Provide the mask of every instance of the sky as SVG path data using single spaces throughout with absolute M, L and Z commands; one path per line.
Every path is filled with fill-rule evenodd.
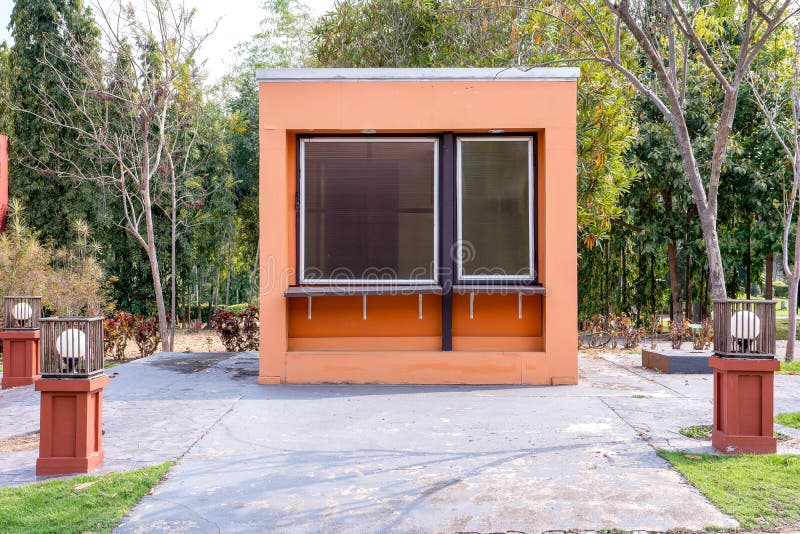
M 206 67 L 209 74 L 209 80 L 218 80 L 235 61 L 232 51 L 235 46 L 257 32 L 260 20 L 264 17 L 260 0 L 184 0 L 185 6 L 196 8 L 196 26 L 198 30 L 210 29 L 218 19 L 220 24 L 204 46 L 203 52 L 207 60 Z M 7 28 L 13 6 L 15 0 L 0 0 L 0 41 L 6 41 L 11 45 L 11 37 Z M 320 15 L 333 6 L 334 0 L 305 0 L 314 15 Z M 92 1 L 86 2 L 91 5 Z

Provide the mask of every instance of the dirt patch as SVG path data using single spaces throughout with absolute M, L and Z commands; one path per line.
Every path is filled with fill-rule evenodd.
M 225 349 L 220 340 L 219 336 L 216 332 L 208 330 L 204 330 L 196 333 L 181 331 L 177 331 L 175 335 L 175 352 L 195 353 L 196 352 L 224 352 Z M 126 359 L 134 359 L 139 357 L 138 347 L 131 339 L 126 348 L 125 355 Z M 158 349 L 160 352 L 160 345 Z
M 171 357 L 149 361 L 149 365 L 185 374 L 190 374 L 204 371 L 232 357 L 232 353 L 222 352 L 214 353 L 201 353 L 179 357 Z
M 8 453 L 33 450 L 39 447 L 39 431 L 36 431 L 0 440 L 0 453 Z

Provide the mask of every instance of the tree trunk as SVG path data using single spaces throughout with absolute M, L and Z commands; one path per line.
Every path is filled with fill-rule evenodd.
M 772 300 L 773 296 L 773 282 L 774 260 L 774 254 L 775 253 L 771 252 L 766 255 L 765 264 L 766 264 L 765 281 L 764 298 L 767 300 Z
M 685 258 L 685 307 L 685 317 L 690 320 L 693 320 L 691 305 L 692 305 L 691 284 L 691 258 L 688 253 Z
M 147 241 L 147 253 L 151 269 L 151 273 L 156 301 L 159 327 L 159 331 L 162 343 L 162 351 L 169 351 L 168 338 L 168 333 L 166 317 L 166 311 L 161 280 L 157 253 L 152 214 L 152 205 L 148 188 L 142 192 L 146 227 Z
M 260 242 L 257 247 L 255 258 L 252 271 L 250 277 L 249 283 L 248 298 L 248 302 L 252 305 L 254 305 L 254 298 L 258 289 L 258 284 L 256 283 L 258 272 L 260 249 Z M 299 281 L 299 275 L 298 278 Z
M 676 242 L 669 242 L 667 246 L 668 256 L 668 265 L 671 296 L 671 300 L 670 321 L 682 322 L 681 286 L 678 269 L 678 250 Z
M 195 296 L 197 308 L 197 319 L 202 326 L 202 309 L 200 295 L 201 280 L 200 275 L 199 269 L 197 265 L 195 265 Z
M 176 320 L 176 263 L 177 215 L 176 184 L 174 175 L 171 184 L 171 301 L 170 305 L 171 313 L 170 336 L 169 343 L 170 351 L 174 351 L 175 326 Z
M 709 268 L 709 280 L 711 287 L 712 299 L 717 300 L 725 300 L 727 297 L 723 267 L 716 225 L 716 217 L 701 214 L 700 218 L 703 231 L 707 257 Z
M 218 307 L 219 303 L 220 287 L 221 269 L 217 265 L 216 274 L 215 285 L 212 297 L 213 304 L 209 309 L 209 314 L 211 314 L 212 310 Z
M 794 361 L 794 353 L 797 331 L 796 326 L 798 298 L 798 286 L 800 286 L 800 276 L 796 260 L 794 275 L 788 278 L 789 293 L 788 298 L 788 322 L 787 343 L 785 355 L 785 361 L 790 362 Z
M 627 274 L 626 255 L 627 241 L 627 237 L 623 237 L 623 242 L 620 249 L 621 261 L 620 285 L 621 301 L 624 309 L 628 309 L 627 294 L 627 279 L 626 281 Z
M 650 268 L 651 290 L 651 309 L 653 314 L 657 314 L 656 300 L 657 302 L 656 293 L 656 288 L 655 265 L 655 255 L 651 254 Z
M 751 234 L 750 229 L 750 222 L 748 221 L 747 241 L 746 258 L 746 279 L 745 284 L 746 300 L 751 300 L 751 266 L 752 258 L 751 254 L 752 250 Z
M 226 288 L 225 299 L 225 303 L 226 309 L 229 305 L 230 287 L 231 277 L 231 243 L 232 239 L 230 237 L 227 244 L 227 259 L 226 257 L 227 265 Z

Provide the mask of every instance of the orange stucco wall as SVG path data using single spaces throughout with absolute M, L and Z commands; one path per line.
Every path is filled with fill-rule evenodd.
M 261 323 L 259 383 L 296 382 L 479 383 L 569 384 L 577 382 L 576 151 L 576 82 L 522 80 L 518 81 L 350 81 L 314 82 L 271 81 L 260 83 L 260 177 Z M 524 297 L 521 320 L 516 295 L 475 295 L 473 317 L 469 318 L 469 295 L 453 295 L 453 352 L 441 352 L 441 297 L 424 295 L 421 320 L 417 296 L 370 296 L 367 300 L 367 319 L 363 318 L 362 297 L 314 297 L 310 320 L 306 298 L 285 299 L 285 288 L 296 283 L 295 246 L 295 136 L 308 133 L 358 133 L 367 128 L 382 133 L 464 133 L 503 129 L 508 132 L 538 132 L 538 273 L 547 295 Z

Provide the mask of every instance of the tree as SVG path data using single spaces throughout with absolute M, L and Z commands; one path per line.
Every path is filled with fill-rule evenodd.
M 7 134 L 11 131 L 13 127 L 12 114 L 6 103 L 9 99 L 10 85 L 13 78 L 9 58 L 10 54 L 10 50 L 4 41 L 0 45 L 0 133 Z
M 12 199 L 9 204 L 8 228 L 0 237 L 0 289 L 3 295 L 42 295 L 42 305 L 48 310 L 59 315 L 74 316 L 82 314 L 96 315 L 105 308 L 105 275 L 94 255 L 99 251 L 90 238 L 88 225 L 81 220 L 72 221 L 69 247 L 55 248 L 46 243 L 42 243 L 40 235 L 27 224 L 22 203 L 17 199 Z
M 559 22 L 558 31 L 570 36 L 578 35 L 583 46 L 576 50 L 572 41 L 553 33 L 552 48 L 560 51 L 565 59 L 556 62 L 599 62 L 617 70 L 644 96 L 654 104 L 671 128 L 681 157 L 684 172 L 700 219 L 708 261 L 712 295 L 716 299 L 724 299 L 727 295 L 717 227 L 720 180 L 733 126 L 739 92 L 757 55 L 773 34 L 793 12 L 789 1 L 750 0 L 746 2 L 719 2 L 686 4 L 676 0 L 657 2 L 603 1 L 615 20 L 597 18 L 583 1 L 577 0 L 571 3 L 545 2 L 531 6 L 520 3 L 519 8 L 540 12 Z M 687 70 L 690 60 L 703 65 L 709 78 L 715 80 L 722 101 L 715 111 L 713 149 L 704 163 L 697 158 L 687 118 Z M 624 46 L 631 38 L 637 45 L 635 57 L 625 54 Z M 728 40 L 728 33 L 737 36 L 732 46 Z
M 209 197 L 233 185 L 227 172 L 214 173 L 212 180 L 204 180 L 209 162 L 215 158 L 224 159 L 227 155 L 225 122 L 217 105 L 213 103 L 204 103 L 198 82 L 188 84 L 170 112 L 169 129 L 165 136 L 164 147 L 164 175 L 167 192 L 162 207 L 170 223 L 170 315 L 173 319 L 170 323 L 169 350 L 174 350 L 174 338 L 177 319 L 177 257 L 178 239 L 181 233 L 197 225 L 209 223 L 208 213 L 202 210 Z
M 104 57 L 111 58 L 107 64 L 100 61 L 93 46 L 87 46 L 65 28 L 64 33 L 68 41 L 63 50 L 69 53 L 66 70 L 44 56 L 43 64 L 55 81 L 51 88 L 34 87 L 30 89 L 42 105 L 34 108 L 18 106 L 17 111 L 71 134 L 81 158 L 62 151 L 55 140 L 45 139 L 43 144 L 48 159 L 36 161 L 40 167 L 57 176 L 96 184 L 122 204 L 122 219 L 118 222 L 141 246 L 148 258 L 163 350 L 169 350 L 169 340 L 159 258 L 154 208 L 169 170 L 169 159 L 179 160 L 171 134 L 180 126 L 180 115 L 175 108 L 197 78 L 196 53 L 208 34 L 195 34 L 192 29 L 194 12 L 172 4 L 167 0 L 151 0 L 137 8 L 119 1 L 112 10 L 97 5 L 98 16 L 102 22 Z
M 783 231 L 782 244 L 783 270 L 788 282 L 788 329 L 785 359 L 788 363 L 794 360 L 798 298 L 798 289 L 800 285 L 800 62 L 800 26 L 795 26 L 794 31 L 795 46 L 792 54 L 782 60 L 784 64 L 788 63 L 790 67 L 782 72 L 779 68 L 774 71 L 775 75 L 769 78 L 751 77 L 751 85 L 757 102 L 767 120 L 774 137 L 780 143 L 787 161 L 791 164 L 792 176 L 791 185 L 785 193 L 783 204 Z
M 236 274 L 246 278 L 248 300 L 251 304 L 257 296 L 258 280 L 258 163 L 259 157 L 258 112 L 258 85 L 256 81 L 256 69 L 302 67 L 307 61 L 311 26 L 313 21 L 307 5 L 300 0 L 267 0 L 262 3 L 264 17 L 260 22 L 259 31 L 237 47 L 238 62 L 235 66 L 228 81 L 232 95 L 226 101 L 230 124 L 227 129 L 228 161 L 234 180 L 233 192 L 236 198 L 216 197 L 213 208 L 224 231 L 214 236 L 212 248 L 207 236 L 198 235 L 196 246 L 207 250 L 205 257 L 216 260 L 206 270 L 225 271 L 226 301 L 230 298 L 231 284 Z
M 47 105 L 41 95 L 56 103 L 71 121 L 80 122 L 80 114 L 66 96 L 58 90 L 60 76 L 68 76 L 76 87 L 86 87 L 82 74 L 70 60 L 69 51 L 73 44 L 79 47 L 87 60 L 99 60 L 99 32 L 90 9 L 80 0 L 17 0 L 12 11 L 9 27 L 14 40 L 8 56 L 9 77 L 7 94 L 3 95 L 14 107 L 23 108 L 32 112 L 24 114 L 13 112 L 9 115 L 10 158 L 14 163 L 10 170 L 11 193 L 25 204 L 29 220 L 41 233 L 43 238 L 65 243 L 62 238 L 70 232 L 69 222 L 77 218 L 87 219 L 93 227 L 101 217 L 94 205 L 98 188 L 93 184 L 77 183 L 68 177 L 50 172 L 60 166 L 59 160 L 51 155 L 48 147 L 56 147 L 62 156 L 77 162 L 81 159 L 74 132 L 65 130 L 39 117 L 47 114 Z
M 319 19 L 313 29 L 312 64 L 328 67 L 502 67 L 554 60 L 554 56 L 542 44 L 541 22 L 534 12 L 503 3 L 493 7 L 477 0 L 396 1 L 348 0 L 336 4 L 333 10 Z M 631 91 L 621 79 L 598 65 L 590 65 L 582 72 L 578 90 L 578 218 L 580 242 L 589 250 L 608 239 L 612 222 L 624 214 L 618 202 L 634 178 L 633 167 L 625 162 L 624 153 L 632 140 L 635 129 L 632 120 Z

